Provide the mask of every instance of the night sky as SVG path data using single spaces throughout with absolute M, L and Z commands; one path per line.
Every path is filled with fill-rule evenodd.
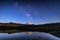
M 10 22 L 21 23 L 32 22 L 34 24 L 38 24 L 47 23 L 56 22 L 60 22 L 60 1 L 58 0 L 28 0 L 30 1 L 26 0 L 2 0 L 4 1 L 0 0 L 0 22 Z

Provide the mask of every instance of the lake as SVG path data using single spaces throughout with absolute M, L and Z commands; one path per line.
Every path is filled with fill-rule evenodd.
M 40 32 L 34 32 L 30 35 L 27 34 L 27 32 L 20 32 L 18 33 L 9 34 L 7 33 L 0 33 L 0 40 L 26 40 L 24 39 L 29 40 L 34 40 L 32 39 L 39 40 L 60 40 L 60 38 L 56 37 L 53 35 L 48 33 Z

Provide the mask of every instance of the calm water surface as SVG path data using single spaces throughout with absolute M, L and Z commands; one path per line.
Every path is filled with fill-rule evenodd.
M 16 40 L 20 39 L 20 40 L 24 39 L 29 40 L 36 39 L 43 40 L 60 40 L 60 38 L 54 36 L 48 33 L 40 32 L 33 32 L 33 34 L 32 35 L 28 35 L 26 32 L 22 32 L 20 33 L 16 33 L 10 34 L 4 33 L 0 33 L 0 40 Z M 41 39 L 39 39 L 39 38 L 40 38 Z

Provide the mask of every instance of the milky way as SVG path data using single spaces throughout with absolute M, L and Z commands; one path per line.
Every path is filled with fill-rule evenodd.
M 28 0 L 30 1 L 26 0 L 19 0 L 21 1 L 17 0 L 18 1 L 14 0 L 16 1 L 9 0 L 11 1 L 6 0 L 8 1 L 0 1 L 0 22 L 12 22 L 10 21 L 20 23 L 25 23 L 29 21 L 30 21 L 34 24 L 41 24 L 55 22 L 60 22 L 60 1 L 58 0 L 52 0 L 54 1 L 48 0 L 50 1 L 46 0 Z

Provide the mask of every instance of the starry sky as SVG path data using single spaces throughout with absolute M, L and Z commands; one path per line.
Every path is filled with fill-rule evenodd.
M 12 22 L 19 23 L 23 23 L 23 24 L 27 22 L 32 22 L 34 24 L 41 24 L 55 22 L 60 22 L 60 1 L 58 0 L 2 0 L 4 1 L 0 0 L 0 22 Z

